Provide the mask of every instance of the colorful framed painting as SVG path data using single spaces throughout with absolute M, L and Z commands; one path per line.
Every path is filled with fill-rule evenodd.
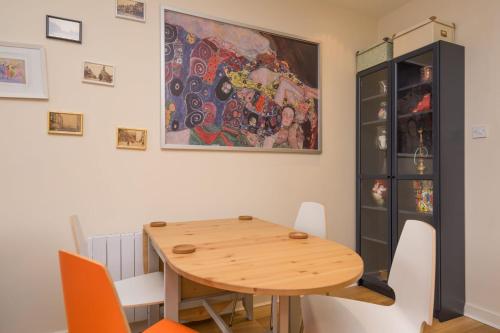
M 161 147 L 172 149 L 203 149 L 312 153 L 321 153 L 320 43 L 292 36 L 181 11 L 168 7 L 162 7 L 161 20 L 161 80 L 162 90 L 161 113 Z
M 115 70 L 113 66 L 94 62 L 85 61 L 83 64 L 83 77 L 82 82 L 103 85 L 114 86 L 115 78 Z
M 146 5 L 144 1 L 138 0 L 116 0 L 116 17 L 121 18 L 133 20 L 143 22 L 145 22 L 146 18 Z
M 120 128 L 119 128 L 118 127 L 116 134 L 117 149 L 145 150 L 147 149 L 147 130 L 145 129 Z
M 0 42 L 0 97 L 11 98 L 21 98 L 48 99 L 48 94 L 45 51 L 43 47 L 32 45 L 26 45 Z
M 48 114 L 48 133 L 51 134 L 68 135 L 83 136 L 83 114 L 81 113 L 50 112 Z

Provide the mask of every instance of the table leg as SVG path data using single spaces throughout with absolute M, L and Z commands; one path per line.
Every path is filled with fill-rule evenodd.
M 243 305 L 246 312 L 247 318 L 249 321 L 253 320 L 253 295 L 251 294 L 244 294 L 243 297 Z
M 289 325 L 290 297 L 288 296 L 279 296 L 279 333 L 289 333 Z
M 158 271 L 159 265 L 159 257 L 152 245 L 150 238 L 145 236 L 144 241 L 147 241 L 147 271 L 144 273 L 154 272 Z M 149 305 L 148 308 L 148 321 L 149 327 L 159 321 L 160 317 L 160 309 L 159 305 Z
M 289 321 L 289 332 L 292 333 L 300 333 L 300 329 L 302 322 L 301 305 L 301 301 L 300 296 L 294 296 L 290 297 L 290 303 L 289 308 L 290 306 L 289 314 L 290 312 Z
M 278 309 L 278 296 L 272 296 L 271 301 L 271 308 L 272 306 L 271 315 L 271 321 L 272 333 L 278 333 L 279 324 L 278 323 L 279 310 Z
M 180 276 L 167 264 L 169 263 L 164 263 L 165 297 L 164 318 L 179 322 L 179 306 L 181 299 Z

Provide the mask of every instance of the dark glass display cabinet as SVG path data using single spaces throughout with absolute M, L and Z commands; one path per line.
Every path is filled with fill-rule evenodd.
M 357 249 L 365 262 L 365 272 L 359 284 L 393 297 L 394 293 L 387 284 L 390 273 L 391 264 L 405 221 L 415 219 L 431 224 L 437 230 L 435 316 L 442 321 L 462 315 L 465 301 L 464 178 L 464 47 L 441 41 L 359 73 L 357 80 Z

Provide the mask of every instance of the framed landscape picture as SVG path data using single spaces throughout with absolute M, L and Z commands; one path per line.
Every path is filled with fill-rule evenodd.
M 45 51 L 43 47 L 32 45 L 26 45 L 0 42 L 0 97 L 11 98 L 21 98 L 48 99 L 48 93 Z
M 146 5 L 144 1 L 138 0 L 116 0 L 116 17 L 145 22 L 145 14 L 146 12 L 145 7 Z
M 48 112 L 48 133 L 51 134 L 71 135 L 82 136 L 83 134 L 83 113 L 75 113 L 53 112 Z
M 120 128 L 119 128 L 118 127 L 116 134 L 117 149 L 147 150 L 147 130 L 145 129 Z
M 47 15 L 46 18 L 46 37 L 49 38 L 63 40 L 78 43 L 82 43 L 82 22 L 76 20 L 68 19 Z
M 103 85 L 114 86 L 115 78 L 115 70 L 113 66 L 93 62 L 85 61 L 83 65 L 83 77 L 82 81 L 88 83 L 99 84 Z
M 162 7 L 161 24 L 161 80 L 162 90 L 161 113 L 161 147 L 173 149 L 204 149 L 315 153 L 321 153 L 321 106 L 319 65 L 320 49 L 319 43 L 283 34 L 184 12 L 167 7 Z

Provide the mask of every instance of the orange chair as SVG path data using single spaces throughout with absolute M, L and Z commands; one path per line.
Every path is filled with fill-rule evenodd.
M 65 306 L 69 333 L 127 333 L 131 332 L 112 282 L 106 268 L 101 264 L 78 255 L 60 250 L 59 257 Z M 162 320 L 142 333 L 197 333 L 195 331 L 175 322 Z

